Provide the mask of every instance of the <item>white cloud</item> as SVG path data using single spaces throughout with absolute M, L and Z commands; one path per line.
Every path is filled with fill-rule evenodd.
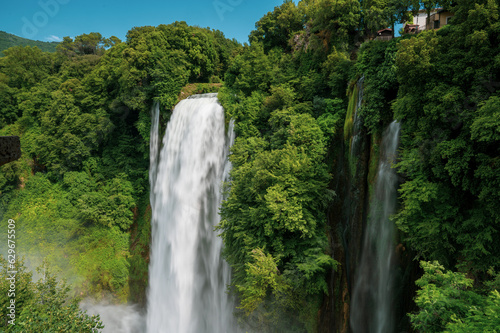
M 62 40 L 63 39 L 59 37 L 54 35 L 50 35 L 52 36 L 46 37 L 47 42 L 48 41 L 53 42 L 61 42 Z

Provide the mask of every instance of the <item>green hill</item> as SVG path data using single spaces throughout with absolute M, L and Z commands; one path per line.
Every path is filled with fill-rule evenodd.
M 3 51 L 11 47 L 16 46 L 35 46 L 39 47 L 42 51 L 51 52 L 55 52 L 56 46 L 60 43 L 56 42 L 49 42 L 37 41 L 24 38 L 2 31 L 0 31 L 0 57 L 4 56 Z

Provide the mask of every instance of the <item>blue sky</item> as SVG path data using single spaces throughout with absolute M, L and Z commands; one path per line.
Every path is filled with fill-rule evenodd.
M 144 0 L 140 1 L 120 0 L 4 0 L 0 14 L 0 30 L 26 38 L 45 41 L 59 41 L 65 36 L 74 37 L 84 33 L 99 32 L 105 37 L 116 36 L 124 41 L 128 30 L 136 26 L 167 24 L 177 21 L 185 21 L 189 24 L 221 30 L 229 38 L 235 38 L 242 43 L 248 41 L 248 35 L 260 18 L 275 7 L 281 5 L 284 0 Z

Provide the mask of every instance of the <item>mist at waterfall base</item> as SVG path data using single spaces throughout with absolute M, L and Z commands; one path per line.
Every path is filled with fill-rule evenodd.
M 394 273 L 395 248 L 394 239 L 394 224 L 389 218 L 395 211 L 397 188 L 397 176 L 395 171 L 391 166 L 397 152 L 400 126 L 395 120 L 385 131 L 382 138 L 380 159 L 373 197 L 370 203 L 370 209 L 367 228 L 366 227 L 361 259 L 356 274 L 351 306 L 350 322 L 351 328 L 354 333 L 372 332 L 377 333 L 390 333 L 394 331 L 394 311 L 393 307 Z
M 145 319 L 136 306 L 123 304 L 122 305 L 108 304 L 104 302 L 96 303 L 89 299 L 87 299 L 81 302 L 80 307 L 82 310 L 86 311 L 88 315 L 99 315 L 104 327 L 101 332 L 104 333 L 144 333 Z
M 152 214 L 152 234 L 146 326 L 148 333 L 170 332 L 185 333 L 234 332 L 233 314 L 234 306 L 225 290 L 230 282 L 230 268 L 221 256 L 222 242 L 214 230 L 219 221 L 218 211 L 222 198 L 222 185 L 229 172 L 228 152 L 234 138 L 232 125 L 225 136 L 224 110 L 218 102 L 216 94 L 194 95 L 180 102 L 175 108 L 168 124 L 160 152 L 158 136 L 159 109 L 156 105 L 152 112 L 150 177 Z

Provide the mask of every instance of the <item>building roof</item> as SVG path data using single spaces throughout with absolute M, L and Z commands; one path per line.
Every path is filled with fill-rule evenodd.
M 379 34 L 383 32 L 391 32 L 392 34 L 392 29 L 388 28 L 384 28 L 386 29 L 382 29 L 378 31 L 377 30 L 377 34 Z

